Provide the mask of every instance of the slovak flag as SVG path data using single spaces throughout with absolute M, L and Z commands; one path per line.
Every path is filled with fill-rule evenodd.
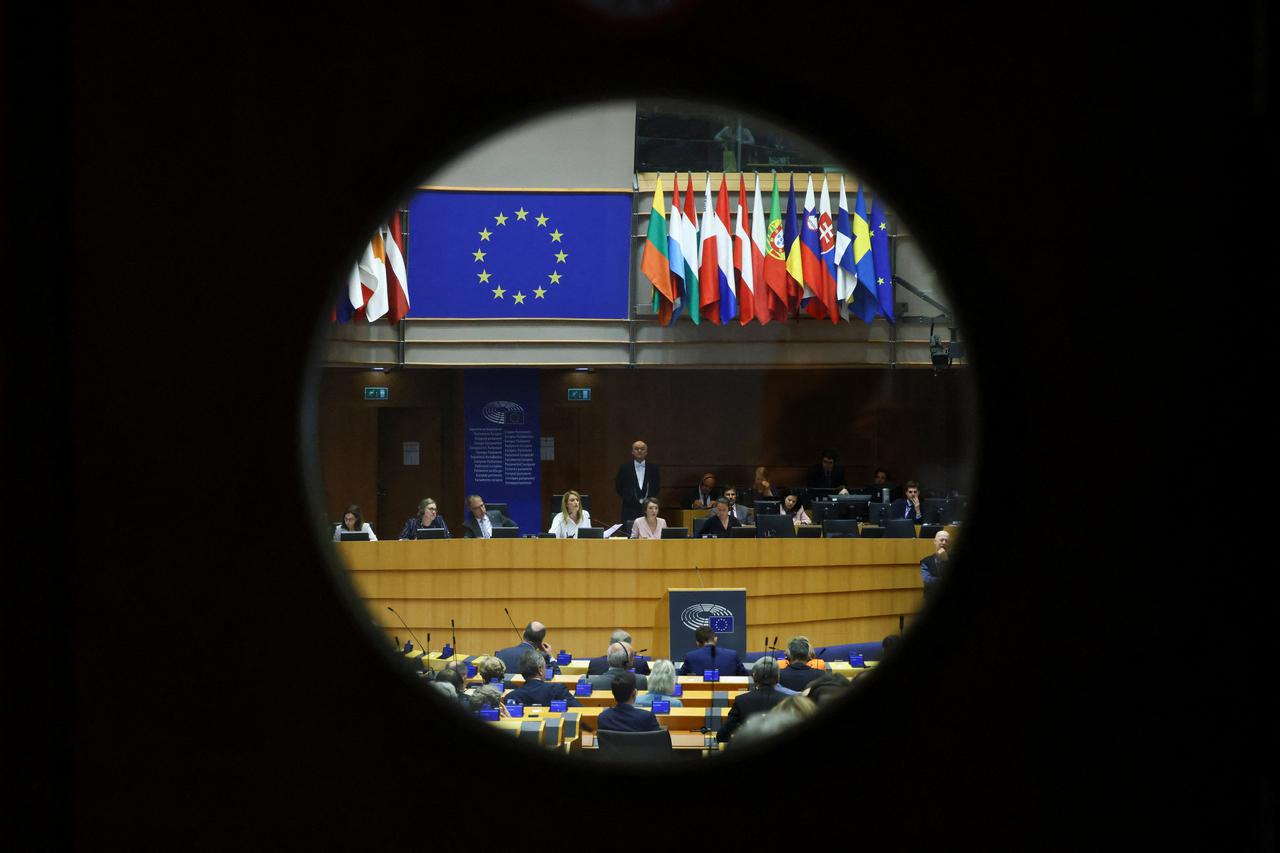
M 817 229 L 821 254 L 818 280 L 814 287 L 819 299 L 826 307 L 833 324 L 839 322 L 839 316 L 836 295 L 836 266 L 835 262 L 836 230 L 832 220 L 827 178 L 824 174 L 819 202 Z

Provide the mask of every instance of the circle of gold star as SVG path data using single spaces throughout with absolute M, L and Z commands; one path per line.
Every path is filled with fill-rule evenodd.
M 530 220 L 530 212 L 521 205 L 514 213 L 516 223 Z M 493 218 L 497 226 L 505 227 L 511 218 L 500 210 Z M 507 292 L 500 284 L 490 290 L 493 299 L 504 299 Z M 478 232 L 481 242 L 490 242 L 495 233 L 486 227 Z M 550 232 L 551 242 L 563 244 L 564 233 L 557 228 Z M 512 297 L 513 304 L 523 305 L 528 297 L 522 290 L 514 293 Z M 491 283 L 492 274 L 483 268 L 477 277 L 480 284 Z M 472 254 L 475 262 L 484 262 L 488 255 L 482 248 L 477 248 Z M 547 227 L 550 218 L 541 212 L 534 220 L 539 228 Z M 568 254 L 561 248 L 554 256 L 557 264 L 567 263 Z M 548 290 L 540 286 L 532 290 L 534 299 L 544 299 Z M 561 282 L 562 274 L 553 271 L 548 277 L 549 283 L 553 285 Z

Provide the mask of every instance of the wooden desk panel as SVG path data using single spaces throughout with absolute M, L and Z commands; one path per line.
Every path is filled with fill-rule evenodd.
M 449 633 L 449 619 L 455 619 L 459 646 L 477 654 L 518 642 L 502 608 L 507 607 L 520 625 L 533 618 L 548 624 L 551 647 L 584 656 L 603 650 L 612 629 L 626 627 L 640 649 L 654 647 L 653 612 L 667 587 L 742 586 L 748 590 L 748 622 L 751 636 L 807 634 L 818 645 L 879 640 L 898 629 L 898 617 L 913 614 L 922 601 L 918 562 L 933 550 L 931 541 L 915 539 L 676 540 L 654 541 L 602 540 L 450 540 L 438 541 L 390 541 L 334 543 L 357 592 L 389 637 L 408 633 L 385 608 L 392 605 L 421 638 L 431 631 L 436 648 Z

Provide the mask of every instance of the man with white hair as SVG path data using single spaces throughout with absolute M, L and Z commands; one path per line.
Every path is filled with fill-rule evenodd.
M 768 711 L 784 699 L 784 695 L 776 690 L 779 678 L 779 669 L 775 658 L 765 656 L 757 660 L 751 669 L 751 673 L 755 688 L 738 696 L 734 701 L 723 726 L 717 734 L 717 740 L 721 742 L 728 741 L 739 726 L 752 715 Z
M 630 643 L 621 641 L 610 644 L 608 649 L 607 660 L 609 667 L 604 673 L 588 678 L 593 690 L 607 690 L 611 689 L 614 677 L 629 670 L 633 664 L 633 651 Z M 636 686 L 640 689 L 647 689 L 647 677 L 643 675 L 636 675 Z
M 587 676 L 596 676 L 604 673 L 609 667 L 607 655 L 589 659 L 588 667 L 586 672 Z M 633 645 L 633 640 L 630 634 L 623 629 L 617 629 L 612 632 L 609 642 L 611 644 L 622 642 Z M 647 661 L 642 660 L 634 660 L 635 674 L 640 675 L 648 675 L 650 671 Z
M 944 576 L 949 558 L 949 545 L 950 535 L 947 531 L 943 530 L 936 533 L 934 537 L 935 553 L 924 558 L 920 564 L 921 573 L 926 601 L 931 599 L 935 593 L 937 584 Z

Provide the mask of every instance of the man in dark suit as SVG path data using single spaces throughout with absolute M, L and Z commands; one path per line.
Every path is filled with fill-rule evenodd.
M 580 706 L 579 702 L 568 690 L 564 684 L 545 681 L 546 661 L 536 649 L 528 648 L 521 654 L 519 670 L 524 679 L 524 684 L 508 693 L 504 698 L 504 703 L 547 706 L 554 700 L 565 700 L 569 707 Z
M 820 670 L 809 666 L 809 662 L 812 658 L 812 649 L 809 639 L 803 636 L 797 636 L 788 641 L 788 667 L 780 668 L 779 681 L 780 685 L 796 692 L 803 691 L 809 683 L 818 678 L 824 673 Z
M 493 656 L 502 660 L 507 672 L 519 672 L 521 658 L 524 652 L 529 649 L 534 649 L 542 652 L 545 661 L 550 663 L 550 645 L 545 642 L 546 626 L 539 622 L 534 621 L 529 623 L 523 631 L 523 641 L 515 646 L 502 649 L 495 652 Z
M 636 678 L 634 674 L 624 671 L 612 677 L 611 689 L 616 702 L 615 706 L 605 709 L 599 716 L 597 723 L 598 730 L 633 732 L 658 731 L 661 727 L 655 714 L 650 711 L 637 708 L 634 704 L 637 693 Z
M 620 467 L 615 478 L 615 490 L 622 501 L 622 521 L 631 521 L 643 515 L 643 503 L 648 497 L 658 498 L 660 486 L 660 472 L 657 464 L 647 463 L 647 444 L 640 439 L 633 443 L 631 450 L 633 459 Z
M 824 450 L 819 464 L 812 466 L 808 472 L 806 482 L 808 488 L 823 488 L 834 489 L 841 493 L 847 493 L 845 474 L 843 467 L 836 465 L 837 455 L 833 450 Z
M 765 656 L 756 661 L 751 671 L 755 689 L 739 695 L 735 700 L 717 737 L 718 742 L 728 741 L 739 726 L 752 715 L 766 712 L 783 700 L 784 696 L 775 689 L 779 678 L 779 669 L 775 660 L 771 657 Z
M 591 676 L 603 674 L 609 667 L 607 655 L 589 659 L 586 675 Z M 633 644 L 632 637 L 624 629 L 617 629 L 611 635 L 609 644 L 621 643 Z M 633 658 L 636 675 L 649 675 L 649 666 L 645 660 Z
M 738 520 L 739 524 L 746 525 L 750 520 L 750 513 L 748 507 L 737 503 L 737 491 L 735 486 L 726 486 L 724 491 L 723 496 L 729 503 L 729 513 Z
M 469 514 L 463 522 L 464 538 L 491 538 L 493 527 L 506 527 L 513 526 L 507 518 L 498 510 L 487 511 L 482 497 L 478 495 L 470 495 L 468 499 Z
M 615 676 L 629 672 L 633 662 L 633 652 L 629 643 L 621 642 L 615 642 L 609 647 L 607 657 L 609 668 L 603 673 L 589 679 L 593 690 L 603 690 L 611 688 Z M 647 677 L 643 675 L 637 675 L 634 680 L 636 685 L 641 689 L 647 689 Z
M 712 503 L 721 493 L 716 484 L 716 476 L 709 472 L 704 474 L 699 483 L 691 492 L 685 504 L 693 509 L 709 509 Z
M 702 675 L 707 668 L 718 668 L 722 675 L 746 675 L 747 671 L 735 650 L 718 648 L 716 635 L 709 626 L 701 626 L 695 630 L 695 640 L 697 647 L 686 654 L 678 675 Z
M 888 516 L 889 519 L 910 519 L 919 524 L 923 523 L 919 484 L 914 480 L 905 482 L 904 489 L 904 497 L 894 501 L 891 505 Z
M 924 558 L 920 565 L 925 599 L 930 601 L 935 593 L 937 584 L 944 576 L 949 556 L 949 542 L 950 534 L 943 529 L 934 535 L 935 553 Z

